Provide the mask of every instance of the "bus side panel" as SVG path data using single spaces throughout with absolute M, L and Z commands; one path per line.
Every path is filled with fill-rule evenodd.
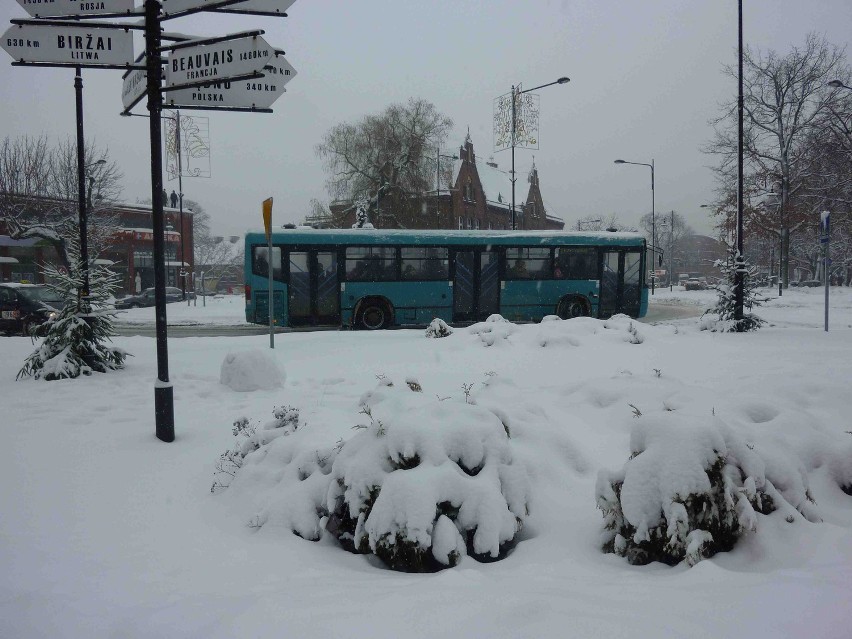
M 638 316 L 639 318 L 643 317 L 647 314 L 649 301 L 649 290 L 646 286 L 642 286 L 641 291 L 641 295 L 640 308 Z
M 501 315 L 512 321 L 537 321 L 547 315 L 555 314 L 560 299 L 566 295 L 581 295 L 589 300 L 591 307 L 591 316 L 597 316 L 598 308 L 599 283 L 594 280 L 547 280 L 535 281 L 511 280 L 503 282 L 501 293 Z
M 274 323 L 278 326 L 287 326 L 287 294 L 286 287 L 276 283 L 276 287 L 273 291 L 274 309 Z M 252 318 L 246 318 L 250 321 L 259 324 L 268 325 L 268 290 L 260 290 L 252 289 L 252 296 L 254 303 L 254 314 Z
M 428 324 L 433 318 L 438 317 L 449 322 L 452 318 L 452 289 L 449 281 L 408 282 L 404 281 L 381 282 L 345 282 L 345 289 L 341 295 L 341 303 L 342 321 L 344 325 L 351 325 L 354 320 L 353 314 L 355 305 L 362 297 L 379 296 L 388 299 L 394 308 L 395 324 Z

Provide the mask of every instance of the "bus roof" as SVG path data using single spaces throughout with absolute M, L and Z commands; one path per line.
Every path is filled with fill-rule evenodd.
M 640 233 L 617 232 L 528 231 L 494 230 L 423 230 L 403 229 L 399 230 L 381 229 L 273 229 L 273 243 L 344 245 L 418 244 L 475 245 L 505 245 L 510 246 L 539 244 L 544 246 L 563 244 L 587 245 L 642 246 L 644 238 Z M 246 235 L 246 242 L 261 244 L 266 242 L 265 232 L 261 231 L 249 231 Z

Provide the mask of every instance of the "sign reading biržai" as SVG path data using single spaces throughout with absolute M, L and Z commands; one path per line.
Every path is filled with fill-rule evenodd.
M 85 26 L 61 26 L 26 24 L 11 26 L 3 35 L 0 44 L 17 62 L 40 63 L 78 64 L 82 66 L 115 65 L 131 65 L 134 59 L 132 33 L 121 29 L 90 28 Z
M 58 17 L 77 17 L 85 15 L 101 15 L 134 14 L 134 0 L 17 0 L 18 4 L 31 16 L 39 18 Z
M 247 76 L 259 71 L 267 64 L 275 60 L 275 49 L 266 42 L 260 35 L 214 43 L 205 44 L 182 46 L 172 51 L 167 61 L 165 77 L 165 89 L 221 81 Z
M 264 77 L 259 79 L 250 79 L 234 81 L 221 81 L 189 89 L 170 91 L 165 94 L 164 101 L 169 106 L 191 107 L 196 106 L 231 107 L 250 109 L 268 109 L 285 91 L 285 86 L 297 73 L 283 56 L 279 56 L 263 68 Z

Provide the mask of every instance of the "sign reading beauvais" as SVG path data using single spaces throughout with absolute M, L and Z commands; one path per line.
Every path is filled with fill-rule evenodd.
M 74 17 L 84 15 L 119 14 L 134 12 L 134 0 L 17 0 L 18 4 L 24 8 L 30 16 L 42 18 L 49 17 Z
M 3 34 L 0 44 L 16 61 L 35 63 L 61 63 L 78 64 L 82 66 L 119 65 L 132 64 L 134 59 L 132 33 L 123 29 L 103 29 L 72 26 L 14 25 Z
M 275 50 L 260 35 L 217 43 L 212 45 L 200 45 L 181 48 L 172 51 L 168 59 L 165 80 L 165 87 L 178 87 L 206 80 L 210 83 L 247 75 L 260 70 L 267 64 L 275 60 Z
M 264 77 L 260 79 L 253 79 L 234 81 L 224 81 L 189 89 L 176 90 L 164 94 L 164 102 L 170 106 L 210 106 L 267 109 L 285 92 L 284 87 L 297 73 L 283 56 L 279 56 L 263 69 Z

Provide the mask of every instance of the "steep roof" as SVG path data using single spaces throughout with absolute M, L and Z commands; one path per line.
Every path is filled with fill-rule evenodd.
M 474 163 L 481 182 L 487 204 L 495 207 L 509 209 L 511 208 L 512 194 L 512 184 L 509 172 L 501 170 L 487 162 L 483 162 L 477 159 Z M 516 186 L 516 207 L 526 202 L 529 186 L 526 181 L 517 181 Z M 453 172 L 453 184 L 457 183 L 463 162 L 459 159 L 454 161 Z M 523 184 L 527 184 L 526 189 Z

